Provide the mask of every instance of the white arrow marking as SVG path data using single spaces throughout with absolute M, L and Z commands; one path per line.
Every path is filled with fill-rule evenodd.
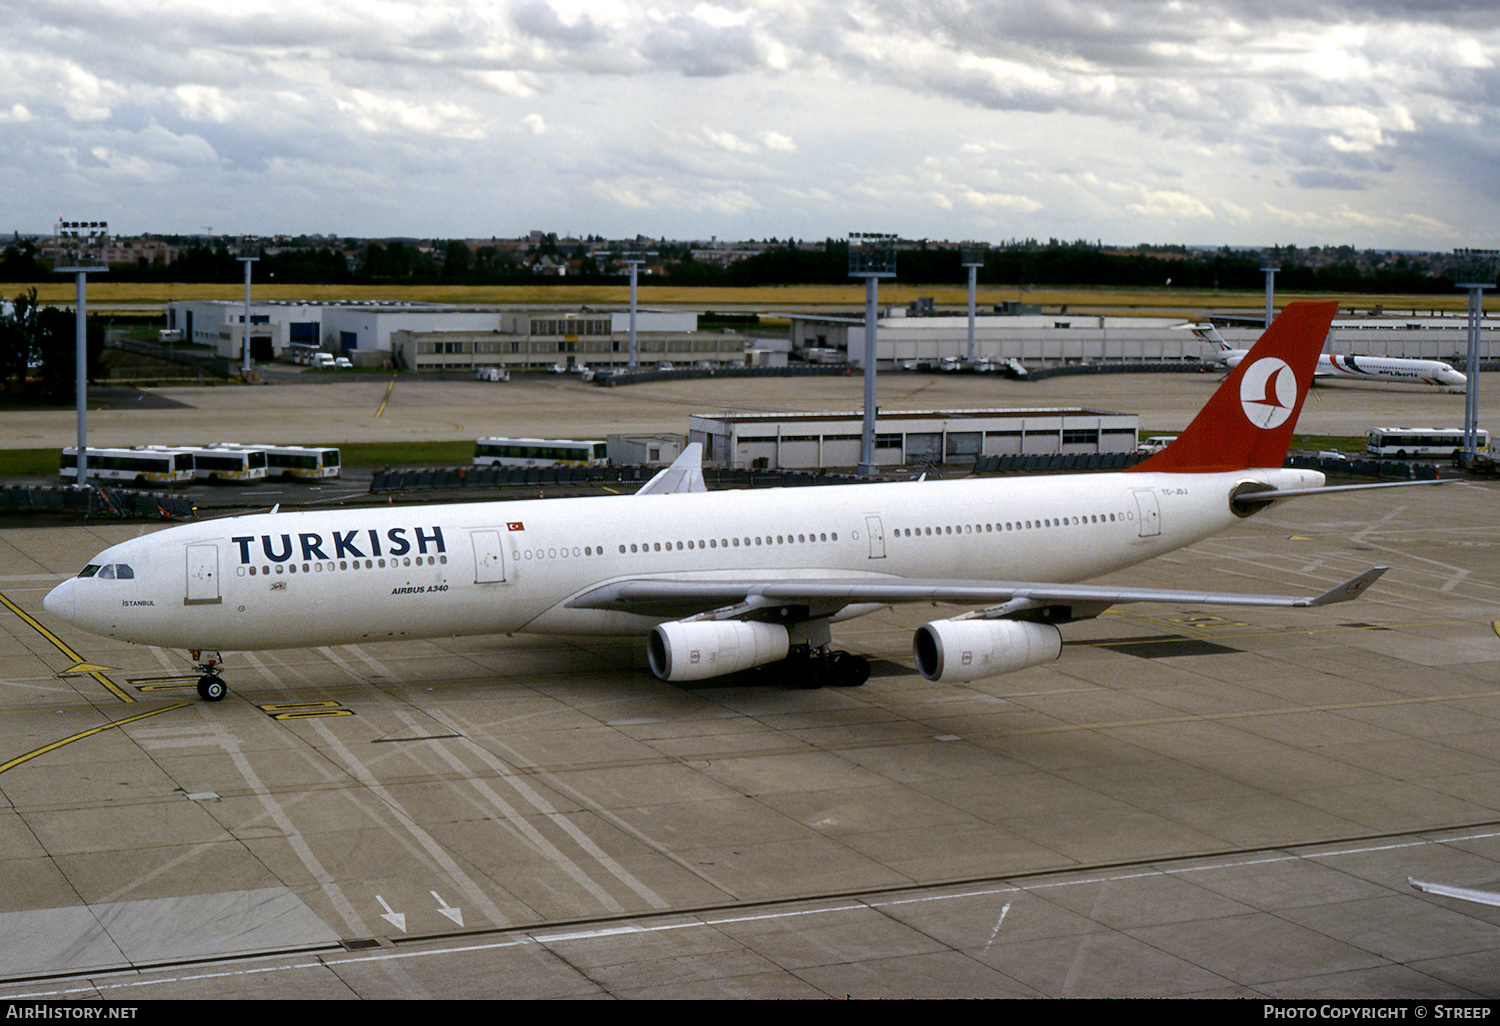
M 986 950 L 994 942 L 999 932 L 1005 918 L 1011 906 L 1011 902 L 1006 902 L 1002 908 L 1001 913 L 995 925 L 989 940 L 986 945 Z
M 459 908 L 450 906 L 440 897 L 436 891 L 430 891 L 430 893 L 439 905 L 438 911 L 447 917 L 460 927 L 464 926 L 462 913 Z
M 406 932 L 405 915 L 400 913 L 395 913 L 381 895 L 377 895 L 377 900 L 385 910 L 381 917 L 385 919 L 402 932 Z

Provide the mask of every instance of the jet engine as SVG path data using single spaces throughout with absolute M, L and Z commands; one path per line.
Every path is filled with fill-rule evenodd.
M 656 626 L 648 637 L 648 659 L 652 671 L 658 678 L 669 681 L 691 681 L 711 678 L 782 660 L 789 655 L 790 641 L 787 629 L 780 624 L 730 620 L 669 621 Z
M 1052 661 L 1060 657 L 1062 636 L 1054 625 L 1015 620 L 974 618 L 940 620 L 927 623 L 916 631 L 913 643 L 914 656 L 920 673 L 929 681 L 961 682 L 999 675 Z

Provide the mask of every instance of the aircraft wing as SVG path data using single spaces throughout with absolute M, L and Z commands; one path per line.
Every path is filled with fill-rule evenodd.
M 745 607 L 745 612 L 780 605 L 808 606 L 813 615 L 831 615 L 847 605 L 890 605 L 923 601 L 989 606 L 1013 603 L 1016 612 L 1052 605 L 1083 606 L 1093 610 L 1085 615 L 1097 615 L 1110 605 L 1131 602 L 1156 602 L 1198 605 L 1317 607 L 1355 599 L 1390 568 L 1376 567 L 1317 595 L 1275 595 L 1053 583 L 916 579 L 878 579 L 698 580 L 634 579 L 615 582 L 584 592 L 566 603 L 569 607 L 620 611 L 652 616 L 682 617 L 729 607 Z
M 1408 884 L 1417 891 L 1439 895 L 1491 906 L 1500 907 L 1500 893 L 1418 880 L 1408 877 Z

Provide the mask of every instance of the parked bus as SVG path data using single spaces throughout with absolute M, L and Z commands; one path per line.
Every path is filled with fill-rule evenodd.
M 262 480 L 267 476 L 267 458 L 265 453 L 258 450 L 240 448 L 190 447 L 186 450 L 193 454 L 196 478 L 201 481 L 244 482 Z
M 191 482 L 195 475 L 195 459 L 187 450 L 160 447 L 152 448 L 90 448 L 86 450 L 86 477 L 143 484 L 165 484 Z M 60 477 L 77 480 L 77 447 L 61 449 Z
M 334 477 L 339 477 L 341 473 L 341 461 L 339 449 L 332 447 L 283 446 L 263 444 L 214 443 L 208 447 L 214 449 L 243 449 L 260 451 L 266 455 L 266 476 L 309 480 Z
M 1372 455 L 1401 457 L 1410 456 L 1453 456 L 1464 448 L 1465 432 L 1461 429 L 1412 428 L 1374 428 L 1367 435 L 1367 452 Z M 1487 451 L 1489 446 L 1489 432 L 1480 429 L 1477 433 L 1478 451 Z
M 509 467 L 595 466 L 604 466 L 607 462 L 605 442 L 596 440 L 567 440 L 524 438 L 482 438 L 477 440 L 473 464 L 477 466 L 495 465 Z

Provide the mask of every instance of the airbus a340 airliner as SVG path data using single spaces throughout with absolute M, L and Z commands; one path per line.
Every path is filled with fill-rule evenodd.
M 1467 384 L 1466 376 L 1443 361 L 1426 359 L 1362 356 L 1323 353 L 1319 357 L 1314 373 L 1315 377 L 1330 377 L 1398 383 L 1434 385 L 1450 392 L 1463 391 Z M 1187 325 L 1196 336 L 1210 347 L 1209 358 L 1232 369 L 1246 356 L 1248 350 L 1232 348 L 1211 322 Z
M 665 681 L 692 681 L 779 662 L 800 680 L 857 686 L 870 675 L 865 658 L 831 650 L 831 624 L 894 603 L 939 600 L 978 608 L 918 628 L 914 642 L 916 668 L 931 681 L 967 681 L 1038 665 L 1060 656 L 1060 623 L 1093 617 L 1121 601 L 1313 606 L 1353 599 L 1385 570 L 1379 567 L 1316 595 L 1265 595 L 1091 586 L 1074 584 L 1198 542 L 1283 498 L 1327 491 L 1321 472 L 1281 468 L 1336 303 L 1289 305 L 1174 444 L 1125 473 L 706 492 L 696 445 L 632 496 L 257 514 L 179 526 L 107 548 L 45 598 L 46 612 L 98 635 L 201 653 L 357 643 L 390 639 L 520 632 L 645 635 L 650 668 Z M 218 701 L 226 689 L 217 659 L 199 663 L 201 696 Z

